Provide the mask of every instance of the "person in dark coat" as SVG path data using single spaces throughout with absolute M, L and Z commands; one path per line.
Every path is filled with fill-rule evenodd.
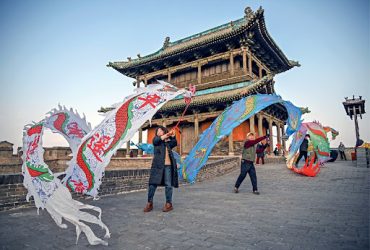
M 347 161 L 345 153 L 345 147 L 343 143 L 341 141 L 340 144 L 338 148 L 340 155 L 341 160 L 343 160 L 343 159 Z
M 300 150 L 299 155 L 295 164 L 296 167 L 298 167 L 298 164 L 302 157 L 304 157 L 305 162 L 307 159 L 308 149 L 310 136 L 309 134 L 306 134 L 305 137 L 300 146 Z
M 275 156 L 278 156 L 278 148 L 276 146 L 273 152 Z
M 257 144 L 256 151 L 257 157 L 256 164 L 259 164 L 259 160 L 261 159 L 263 165 L 264 163 L 265 150 L 269 145 L 270 144 L 261 142 Z
M 144 207 L 144 212 L 148 212 L 152 211 L 153 207 L 153 200 L 154 196 L 157 186 L 165 186 L 165 192 L 166 202 L 163 208 L 162 212 L 167 212 L 173 210 L 172 201 L 172 197 L 173 187 L 178 188 L 178 175 L 176 161 L 173 156 L 172 149 L 177 146 L 177 142 L 174 131 L 169 132 L 165 127 L 159 126 L 156 130 L 155 135 L 157 135 L 153 138 L 154 154 L 151 169 L 149 181 L 148 194 L 148 202 L 145 208 Z

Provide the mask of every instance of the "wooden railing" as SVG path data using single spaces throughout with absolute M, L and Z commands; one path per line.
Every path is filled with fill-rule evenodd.
M 235 70 L 233 75 L 228 71 L 229 72 L 224 72 L 205 77 L 203 76 L 201 79 L 201 83 L 199 84 L 197 80 L 198 79 L 193 79 L 181 82 L 176 83 L 172 83 L 176 86 L 180 88 L 188 87 L 191 83 L 191 85 L 196 85 L 198 91 L 199 90 L 206 89 L 214 87 L 222 86 L 236 83 L 244 81 L 248 81 L 259 77 L 253 73 L 250 75 L 248 71 L 246 75 L 242 68 L 241 69 Z
M 249 74 L 245 74 L 242 70 L 236 70 L 235 72 L 234 70 L 234 75 L 232 75 L 228 72 L 223 73 L 202 78 L 202 82 L 200 84 L 196 84 L 197 90 L 205 89 L 215 87 L 227 85 L 237 83 L 239 82 L 251 80 L 252 78 Z

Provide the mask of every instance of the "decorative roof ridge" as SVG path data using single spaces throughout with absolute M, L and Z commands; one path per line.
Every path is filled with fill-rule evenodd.
M 237 26 L 241 24 L 246 22 L 246 20 L 244 17 L 228 23 L 225 23 L 221 25 L 209 29 L 202 32 L 197 33 L 187 37 L 177 40 L 173 42 L 169 42 L 169 47 L 173 46 L 180 43 L 193 39 L 209 34 L 223 29 L 226 28 Z

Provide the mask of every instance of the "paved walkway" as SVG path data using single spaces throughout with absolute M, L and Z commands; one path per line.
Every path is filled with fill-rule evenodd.
M 0 213 L 0 249 L 164 249 L 333 249 L 369 249 L 369 169 L 354 168 L 351 163 L 338 162 L 327 164 L 316 178 L 301 177 L 287 170 L 284 165 L 271 165 L 257 166 L 258 183 L 261 192 L 260 196 L 252 195 L 249 178 L 242 184 L 239 195 L 232 193 L 232 188 L 238 174 L 238 170 L 224 176 L 190 186 L 184 186 L 174 192 L 174 202 L 175 210 L 169 213 L 160 212 L 165 198 L 162 190 L 158 190 L 155 199 L 155 210 L 145 215 L 142 210 L 146 202 L 146 192 L 140 192 L 102 198 L 98 201 L 85 201 L 103 208 L 103 221 L 110 227 L 111 235 L 108 247 L 90 246 L 82 233 L 77 247 L 75 243 L 75 228 L 71 225 L 66 229 L 59 229 L 45 211 L 40 211 L 40 217 L 36 213 L 36 209 L 32 208 L 9 211 Z M 94 227 L 94 232 L 102 237 L 104 231 Z

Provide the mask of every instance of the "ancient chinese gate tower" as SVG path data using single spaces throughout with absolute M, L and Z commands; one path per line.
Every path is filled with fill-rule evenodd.
M 186 87 L 190 84 L 196 85 L 197 92 L 183 122 L 177 137 L 179 142 L 178 151 L 182 154 L 187 154 L 196 142 L 198 137 L 226 107 L 236 100 L 255 93 L 275 93 L 273 75 L 286 71 L 299 64 L 288 59 L 279 48 L 268 33 L 265 25 L 264 10 L 260 7 L 255 13 L 247 6 L 243 18 L 224 24 L 203 32 L 172 42 L 166 37 L 163 46 L 155 53 L 133 59 L 128 56 L 127 61 L 117 62 L 110 62 L 108 65 L 124 75 L 137 79 L 134 83 L 137 87 L 154 83 L 158 80 L 163 80 L 171 83 L 181 88 Z M 287 113 L 283 105 L 277 104 L 263 110 L 256 117 L 252 117 L 234 130 L 232 135 L 220 142 L 213 152 L 217 154 L 233 154 L 240 146 L 249 131 L 254 131 L 260 136 L 269 131 L 271 141 L 273 138 L 272 127 L 276 126 L 277 134 L 273 145 L 280 143 L 285 148 L 285 144 L 282 140 L 284 121 L 287 117 Z M 164 125 L 170 128 L 177 122 L 185 106 L 183 99 L 179 99 L 168 102 L 155 116 L 152 125 Z M 148 124 L 143 127 L 139 134 L 139 141 L 142 141 L 142 130 L 148 130 L 148 142 L 151 143 L 155 129 Z M 271 146 L 270 151 L 274 150 Z

